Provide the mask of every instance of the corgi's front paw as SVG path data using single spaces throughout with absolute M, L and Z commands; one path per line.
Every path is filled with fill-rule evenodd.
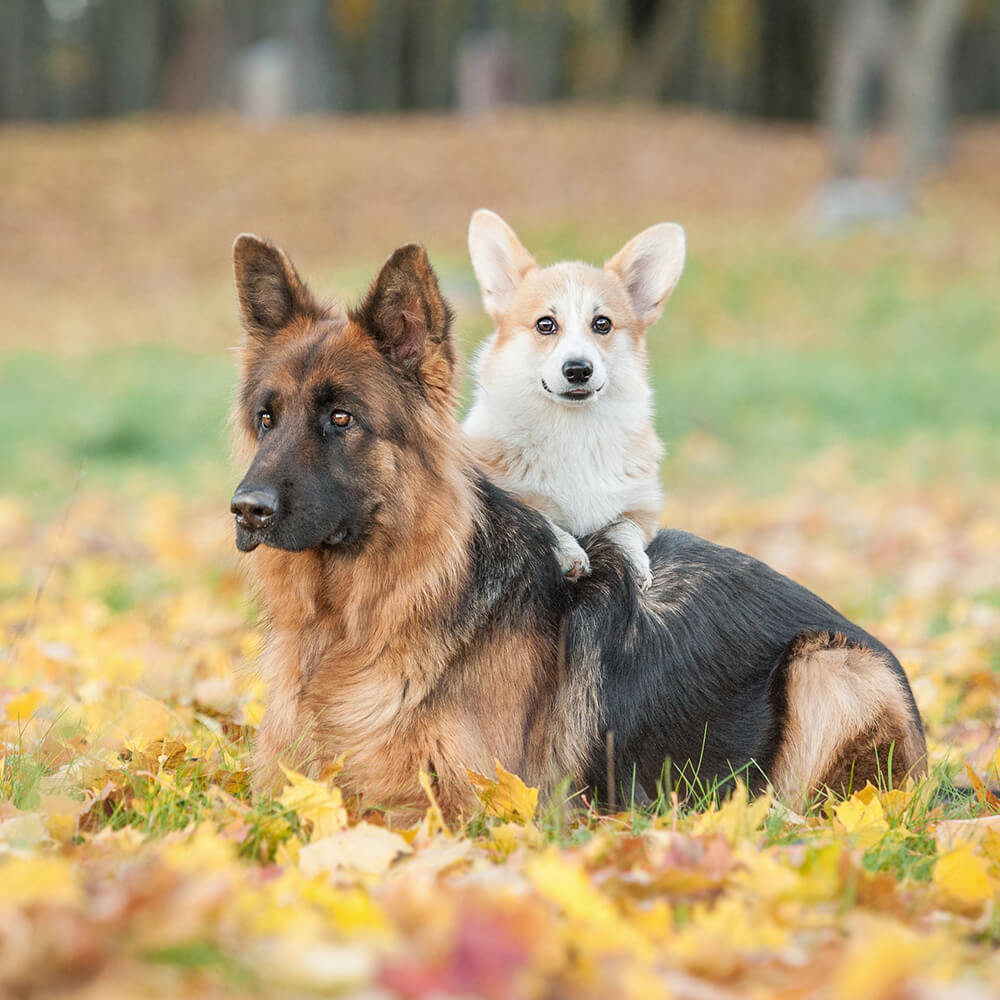
M 636 578 L 640 591 L 646 591 L 651 587 L 653 580 L 649 558 L 645 550 L 640 548 L 625 547 L 625 554 L 628 562 Z
M 557 555 L 560 568 L 566 578 L 574 580 L 590 575 L 591 569 L 588 555 L 573 536 L 563 531 L 557 539 Z

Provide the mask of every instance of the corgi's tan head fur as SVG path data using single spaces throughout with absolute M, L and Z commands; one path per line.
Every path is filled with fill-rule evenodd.
M 481 381 L 522 405 L 533 397 L 576 408 L 603 398 L 631 397 L 646 382 L 644 334 L 660 315 L 684 268 L 685 231 L 674 223 L 662 223 L 643 230 L 600 268 L 580 262 L 563 262 L 542 269 L 505 221 L 493 212 L 481 208 L 470 219 L 469 252 L 487 311 L 497 327 L 480 361 Z

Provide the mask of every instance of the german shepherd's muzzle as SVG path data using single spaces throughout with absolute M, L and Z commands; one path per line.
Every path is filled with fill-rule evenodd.
M 262 544 L 292 552 L 351 544 L 362 535 L 371 515 L 371 504 L 350 479 L 344 439 L 347 426 L 344 411 L 332 410 L 320 403 L 292 397 L 284 401 L 279 423 L 275 398 L 258 402 L 259 446 L 253 463 L 232 497 L 231 508 L 237 527 L 236 544 L 241 551 L 250 552 Z

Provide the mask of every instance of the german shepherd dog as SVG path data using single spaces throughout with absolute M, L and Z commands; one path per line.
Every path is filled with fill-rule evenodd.
M 744 773 L 754 790 L 770 783 L 790 805 L 816 794 L 923 772 L 926 750 L 921 722 L 903 670 L 886 647 L 813 594 L 753 558 L 677 530 L 658 533 L 647 548 L 654 583 L 642 592 L 621 548 L 600 531 L 584 539 L 592 575 L 572 584 L 563 579 L 548 519 L 495 486 L 477 469 L 455 417 L 457 364 L 449 309 L 422 246 L 406 244 L 389 256 L 361 304 L 349 312 L 317 302 L 280 248 L 244 234 L 234 244 L 235 279 L 246 337 L 235 420 L 252 461 L 232 500 L 238 548 L 248 554 L 268 612 L 271 629 L 261 664 L 269 690 L 254 762 L 257 789 L 274 788 L 280 761 L 315 775 L 346 753 L 345 781 L 369 806 L 387 809 L 395 822 L 409 822 L 427 807 L 417 774 L 428 771 L 446 816 L 469 815 L 475 805 L 465 768 L 489 772 L 495 758 L 530 784 L 551 791 L 566 777 L 604 802 L 655 795 L 658 783 L 686 777 L 708 785 Z

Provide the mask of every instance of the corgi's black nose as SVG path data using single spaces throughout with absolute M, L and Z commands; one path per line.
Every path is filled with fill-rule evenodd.
M 271 521 L 277 513 L 278 503 L 277 491 L 268 487 L 261 488 L 238 489 L 231 501 L 231 511 L 239 525 L 252 530 L 261 529 Z
M 562 368 L 562 373 L 568 382 L 572 384 L 582 385 L 588 381 L 593 373 L 593 367 L 590 362 L 582 359 L 570 359 L 565 362 Z

